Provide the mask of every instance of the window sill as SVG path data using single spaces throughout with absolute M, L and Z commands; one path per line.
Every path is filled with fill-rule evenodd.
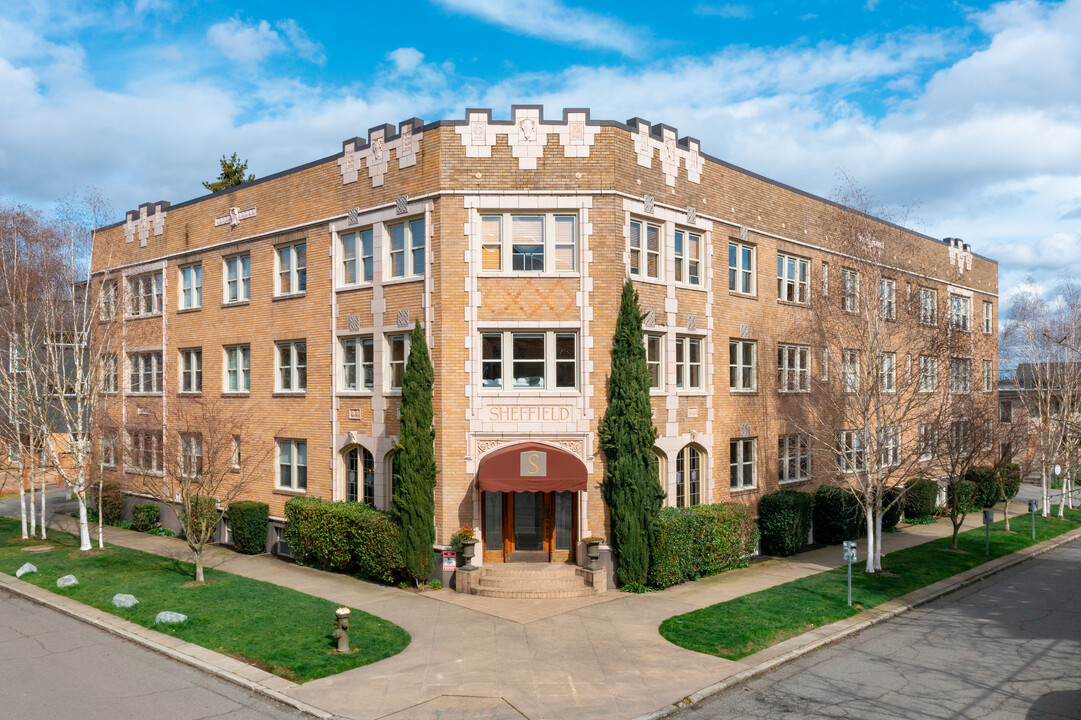
M 272 491 L 273 494 L 291 496 L 291 497 L 304 496 L 307 494 L 306 489 L 297 489 L 277 487 Z
M 338 397 L 347 398 L 370 398 L 374 393 L 373 389 L 358 390 L 354 389 L 343 389 L 337 391 Z
M 752 486 L 737 488 L 729 488 L 730 495 L 747 494 L 755 491 L 758 489 L 756 485 Z
M 176 309 L 178 315 L 198 312 L 202 310 L 202 306 L 195 306 L 197 307 L 181 308 Z
M 811 391 L 809 389 L 805 390 L 792 390 L 778 389 L 778 394 L 782 396 L 794 396 L 809 395 Z M 731 391 L 734 393 L 737 391 Z M 746 390 L 741 392 L 747 392 Z
M 221 397 L 226 398 L 246 398 L 250 397 L 250 391 L 222 391 Z
M 136 314 L 128 314 L 125 319 L 134 320 L 156 318 L 162 317 L 162 312 L 159 311 L 154 313 L 142 314 L 134 315 Z
M 306 390 L 304 391 L 277 391 L 271 394 L 273 398 L 302 398 L 306 397 Z
M 341 294 L 354 292 L 362 290 L 371 290 L 374 286 L 374 282 L 367 282 L 363 283 L 359 283 L 344 285 L 337 287 L 335 291 L 336 293 Z
M 306 291 L 302 292 L 293 293 L 285 294 L 280 294 L 276 295 L 272 298 L 272 302 L 284 301 L 306 297 Z
M 779 298 L 778 297 L 777 301 L 779 305 L 794 307 L 807 308 L 811 307 L 810 301 L 806 302 L 790 301 Z
M 403 284 L 414 282 L 420 282 L 425 279 L 425 275 L 409 275 L 411 276 L 388 278 L 384 279 L 381 284 L 384 286 L 390 285 Z
M 250 299 L 246 300 L 228 301 L 222 303 L 221 307 L 223 308 L 242 307 L 250 305 Z
M 176 394 L 180 397 L 201 397 L 203 394 L 201 390 L 197 391 L 191 391 L 181 390 Z
M 510 396 L 521 397 L 578 397 L 582 393 L 576 388 L 562 388 L 556 389 L 534 388 L 480 388 L 481 397 L 506 397 Z
M 729 296 L 737 297 L 745 299 L 754 300 L 758 300 L 757 293 L 744 293 L 739 291 L 731 290 L 731 288 L 728 292 Z
M 163 396 L 161 391 L 140 392 L 142 391 L 131 391 L 127 393 L 127 397 L 143 398 L 150 397 L 159 397 Z
M 654 278 L 641 276 L 628 273 L 630 279 L 634 282 L 639 282 L 663 286 L 667 285 L 666 281 L 660 278 Z
M 707 292 L 707 288 L 702 284 L 693 284 L 679 281 L 675 281 L 674 284 L 677 289 L 681 289 L 695 291 Z
M 511 279 L 534 278 L 580 278 L 582 274 L 578 271 L 515 271 L 481 271 L 477 273 L 478 278 L 492 278 L 497 279 L 502 278 Z
M 806 478 L 787 480 L 779 480 L 778 485 L 783 487 L 796 485 L 803 484 L 810 482 L 812 478 L 808 477 Z
M 759 393 L 757 389 L 747 389 L 749 390 L 734 389 L 730 388 L 730 395 L 737 396 L 757 396 Z

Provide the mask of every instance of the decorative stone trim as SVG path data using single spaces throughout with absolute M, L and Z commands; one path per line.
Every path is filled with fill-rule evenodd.
M 505 135 L 513 156 L 519 160 L 519 169 L 537 169 L 537 159 L 543 157 L 549 134 L 557 134 L 565 157 L 587 158 L 600 128 L 590 124 L 588 111 L 565 110 L 562 122 L 544 122 L 542 106 L 513 106 L 511 122 L 492 122 L 490 110 L 467 110 L 466 124 L 455 127 L 468 157 L 491 157 L 491 149 L 496 143 L 498 135 Z
M 215 227 L 228 224 L 232 227 L 238 226 L 242 220 L 257 216 L 257 208 L 253 207 L 243 210 L 237 207 L 231 207 L 228 214 L 222 216 L 216 217 L 214 223 Z
M 966 270 L 971 270 L 972 266 L 972 259 L 973 255 L 969 244 L 965 243 L 959 238 L 945 238 L 943 242 L 947 243 L 949 250 L 949 260 L 950 264 L 956 267 L 959 275 L 963 275 Z
M 140 243 L 140 247 L 145 247 L 152 227 L 154 237 L 163 235 L 166 216 L 166 210 L 171 204 L 166 201 L 159 201 L 155 203 L 142 203 L 137 210 L 127 211 L 124 226 L 125 242 L 129 243 L 133 242 L 137 233 Z
M 632 129 L 638 165 L 648 168 L 652 167 L 654 149 L 658 150 L 662 169 L 668 186 L 674 186 L 681 162 L 686 169 L 688 182 L 700 183 L 704 162 L 700 152 L 700 144 L 697 139 L 689 138 L 677 139 L 677 130 L 663 124 L 653 126 L 648 122 L 639 118 L 632 118 L 626 122 Z M 689 218 L 688 222 L 695 222 Z
M 398 158 L 398 169 L 402 169 L 416 165 L 423 133 L 418 131 L 424 124 L 417 117 L 399 123 L 398 134 L 394 135 L 394 127 L 386 124 L 369 129 L 367 143 L 363 143 L 358 137 L 343 142 L 343 153 L 338 163 L 342 176 L 343 184 L 350 184 L 358 180 L 361 161 L 363 160 L 373 187 L 382 187 L 388 167 L 390 150 L 395 150 Z

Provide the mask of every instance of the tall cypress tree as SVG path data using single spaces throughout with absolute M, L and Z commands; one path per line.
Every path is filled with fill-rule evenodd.
M 617 581 L 619 585 L 644 584 L 647 580 L 651 526 L 654 518 L 661 508 L 664 494 L 658 479 L 652 449 L 657 432 L 653 424 L 649 390 L 651 381 L 646 359 L 641 314 L 637 293 L 629 280 L 625 283 L 612 348 L 612 364 L 608 387 L 608 407 L 599 429 L 600 444 L 607 458 L 603 488 L 611 519 L 611 540 L 617 562 Z
M 436 481 L 432 396 L 434 374 L 424 333 L 417 321 L 414 329 L 402 384 L 399 442 L 395 449 L 393 480 L 392 514 L 401 532 L 401 550 L 404 572 L 418 584 L 428 578 L 433 570 L 433 547 L 435 540 L 434 513 L 434 492 Z

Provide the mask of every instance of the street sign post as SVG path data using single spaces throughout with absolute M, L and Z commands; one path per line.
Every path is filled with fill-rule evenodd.
M 1034 541 L 1036 537 L 1035 530 L 1035 515 L 1039 507 L 1038 501 L 1033 499 L 1028 501 L 1028 508 L 1031 516 L 1032 534 L 1032 538 Z
M 986 530 L 985 551 L 985 555 L 989 555 L 989 533 L 991 525 L 994 523 L 994 510 L 983 510 L 983 520 Z
M 857 558 L 857 545 L 856 541 L 843 541 L 843 556 L 848 565 L 848 605 L 852 606 L 852 564 Z

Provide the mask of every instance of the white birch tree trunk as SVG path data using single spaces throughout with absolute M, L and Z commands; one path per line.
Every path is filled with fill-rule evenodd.
M 876 550 L 874 568 L 877 572 L 882 570 L 881 560 L 883 554 L 882 547 L 882 519 L 883 511 L 880 506 L 877 510 L 875 520 L 875 544 Z
M 865 572 L 874 574 L 875 570 L 875 528 L 873 516 L 873 507 L 869 503 L 865 513 L 867 533 L 867 556 L 865 566 Z
M 46 473 L 42 472 L 41 477 L 41 495 L 40 518 L 41 536 L 43 540 L 47 538 L 46 496 L 47 484 Z
M 29 517 L 30 533 L 31 537 L 37 537 L 37 519 L 35 502 L 36 498 L 36 491 L 34 481 L 34 474 L 35 464 L 31 461 L 28 480 L 29 480 L 29 499 L 30 513 Z M 24 481 L 20 476 L 21 485 Z
M 99 515 L 98 524 L 98 546 L 100 550 L 104 547 L 103 536 L 103 509 L 102 505 L 103 501 L 103 479 L 99 479 L 98 490 L 98 511 Z
M 19 484 L 19 493 L 22 539 L 28 539 L 28 517 L 26 492 L 21 463 L 20 462 L 18 486 Z
M 1045 518 L 1049 516 L 1049 490 L 1048 469 L 1045 465 L 1041 470 L 1041 516 Z

